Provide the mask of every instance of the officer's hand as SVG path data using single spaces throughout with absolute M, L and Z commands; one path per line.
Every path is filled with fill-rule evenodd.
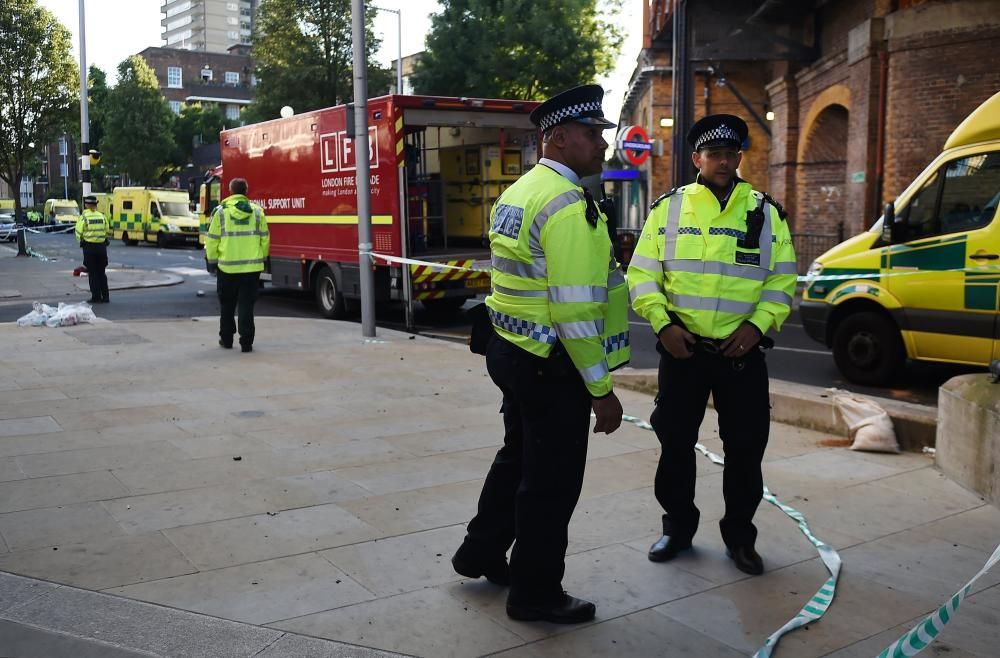
M 617 430 L 621 424 L 623 412 L 622 406 L 614 391 L 608 395 L 598 399 L 592 399 L 592 408 L 596 417 L 594 429 L 594 433 L 602 433 L 609 434 Z
M 744 356 L 752 350 L 758 343 L 762 337 L 760 330 L 754 325 L 747 320 L 740 325 L 741 326 L 723 342 L 720 347 L 724 356 L 730 358 L 736 358 Z
M 691 357 L 693 353 L 692 347 L 696 341 L 693 335 L 680 325 L 676 324 L 671 324 L 661 331 L 659 335 L 659 341 L 671 356 L 678 359 L 686 359 Z

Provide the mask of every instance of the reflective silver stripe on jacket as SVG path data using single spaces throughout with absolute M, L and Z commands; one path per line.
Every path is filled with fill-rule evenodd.
M 215 240 L 221 239 L 221 235 L 219 234 L 215 234 L 206 232 L 205 234 L 206 238 L 213 239 L 217 239 Z
M 544 260 L 526 263 L 516 260 L 506 258 L 493 254 L 491 258 L 492 267 L 504 273 L 526 278 L 539 279 L 544 279 L 547 275 L 547 270 Z
M 798 270 L 796 262 L 777 262 L 773 268 L 772 273 L 778 275 L 798 275 Z
M 599 381 L 609 374 L 609 369 L 605 360 L 600 363 L 589 368 L 577 369 L 585 383 L 591 383 Z
M 668 216 L 666 228 L 664 235 L 664 250 L 663 252 L 665 260 L 672 260 L 676 254 L 676 246 L 678 235 L 679 219 L 683 198 L 684 188 L 679 188 L 669 200 Z
M 252 230 L 250 231 L 231 231 L 225 234 L 228 237 L 255 236 L 263 236 L 267 234 L 256 230 Z
M 223 207 L 220 202 L 213 212 L 213 214 L 218 215 L 220 230 L 219 238 L 220 238 L 226 235 L 225 218 L 225 214 L 223 210 Z
M 581 285 L 579 286 L 549 286 L 548 291 L 549 298 L 552 302 L 561 303 L 584 302 L 608 302 L 608 288 L 600 286 L 589 286 Z
M 694 310 L 717 311 L 746 315 L 751 315 L 757 306 L 753 303 L 742 302 L 718 298 L 668 293 L 668 301 L 676 307 Z
M 639 283 L 630 288 L 630 293 L 631 301 L 635 302 L 635 299 L 642 295 L 653 293 L 662 293 L 662 289 L 659 283 L 654 281 L 648 281 L 646 282 Z
M 763 302 L 771 302 L 783 304 L 791 306 L 793 302 L 793 298 L 786 292 L 779 290 L 765 290 L 761 292 L 760 301 Z
M 591 320 L 563 323 L 554 323 L 557 334 L 562 338 L 571 339 L 579 339 L 599 336 L 603 333 L 604 325 L 604 319 L 598 320 Z
M 543 256 L 540 240 L 540 233 L 550 217 L 564 208 L 584 199 L 582 192 L 576 188 L 560 194 L 549 201 L 534 217 L 529 232 L 529 246 L 536 260 Z
M 773 239 L 774 237 L 771 212 L 772 208 L 771 204 L 765 201 L 763 205 L 764 219 L 761 235 L 759 240 L 760 248 L 760 267 L 765 270 L 770 270 L 773 247 Z
M 264 261 L 263 259 L 250 259 L 248 260 L 220 260 L 216 262 L 221 265 L 244 265 L 259 264 L 263 265 Z
M 662 270 L 662 266 L 660 261 L 644 256 L 633 254 L 628 267 L 637 266 L 648 271 L 658 272 Z
M 668 272 L 680 272 L 696 274 L 715 274 L 757 281 L 765 281 L 770 273 L 766 268 L 729 264 L 713 261 L 704 261 L 692 259 L 674 259 L 663 263 L 664 270 Z
M 537 297 L 544 298 L 548 296 L 548 290 L 517 290 L 494 284 L 492 287 L 493 291 L 503 294 L 512 296 L 529 297 Z

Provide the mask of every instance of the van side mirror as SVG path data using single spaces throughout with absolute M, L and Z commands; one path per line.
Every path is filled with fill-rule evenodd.
M 883 217 L 882 237 L 882 241 L 888 244 L 894 243 L 899 236 L 899 230 L 896 226 L 894 207 L 894 202 L 890 201 L 885 206 Z

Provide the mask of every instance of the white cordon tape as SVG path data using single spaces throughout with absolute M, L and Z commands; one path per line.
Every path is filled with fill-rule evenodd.
M 815 537 L 811 532 L 803 515 L 793 508 L 783 504 L 764 486 L 764 500 L 776 506 L 789 517 L 798 522 L 799 529 L 817 549 L 831 576 L 798 614 L 769 636 L 762 647 L 754 653 L 754 658 L 769 658 L 780 637 L 791 631 L 818 620 L 827 612 L 833 600 L 842 562 L 836 550 Z M 724 465 L 724 458 L 712 452 L 700 443 L 695 443 L 695 449 L 717 465 Z M 648 422 L 633 416 L 623 415 L 623 420 L 644 429 L 654 430 Z
M 369 251 L 362 251 L 361 254 L 369 256 L 376 260 L 382 260 L 393 263 L 428 266 L 439 272 L 446 270 L 472 271 L 479 272 L 491 272 L 491 267 L 472 267 L 456 266 L 438 262 L 432 262 L 414 259 L 392 256 Z
M 866 273 L 827 275 L 808 275 L 798 276 L 796 281 L 810 284 L 817 281 L 876 280 L 886 277 L 922 275 L 934 275 L 942 273 L 960 273 L 964 272 L 983 273 L 995 272 L 1000 273 L 1000 265 L 987 265 L 968 268 L 958 268 L 939 270 L 912 270 L 878 273 Z M 369 251 L 363 251 L 359 253 L 376 259 L 394 263 L 420 265 L 436 268 L 440 271 L 449 270 L 488 272 L 492 271 L 490 267 L 466 267 L 449 265 L 437 262 L 433 262 L 387 255 Z
M 915 656 L 926 648 L 940 634 L 944 627 L 951 619 L 964 599 L 969 593 L 973 584 L 1000 560 L 1000 544 L 996 549 L 980 571 L 960 590 L 937 610 L 933 612 L 878 655 L 878 658 L 907 658 Z

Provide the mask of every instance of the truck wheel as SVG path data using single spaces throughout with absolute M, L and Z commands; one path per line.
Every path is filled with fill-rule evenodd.
M 318 307 L 321 314 L 328 319 L 343 319 L 347 315 L 344 297 L 339 290 L 334 274 L 329 267 L 323 266 L 318 272 L 315 279 L 314 288 Z
M 843 375 L 850 381 L 857 384 L 876 386 L 888 386 L 899 373 L 905 361 L 905 352 L 901 336 L 891 320 L 881 313 L 867 311 L 850 315 L 838 324 L 834 332 L 833 341 L 833 352 L 835 363 Z
M 167 242 L 164 232 L 158 232 L 156 238 L 156 244 L 158 248 L 166 248 Z
M 421 300 L 425 308 L 432 313 L 443 315 L 452 315 L 458 312 L 464 304 L 467 298 L 463 297 L 445 297 L 445 298 Z
M 128 232 L 123 232 L 122 239 L 124 244 L 128 246 L 135 246 L 137 243 L 137 241 L 129 238 Z

